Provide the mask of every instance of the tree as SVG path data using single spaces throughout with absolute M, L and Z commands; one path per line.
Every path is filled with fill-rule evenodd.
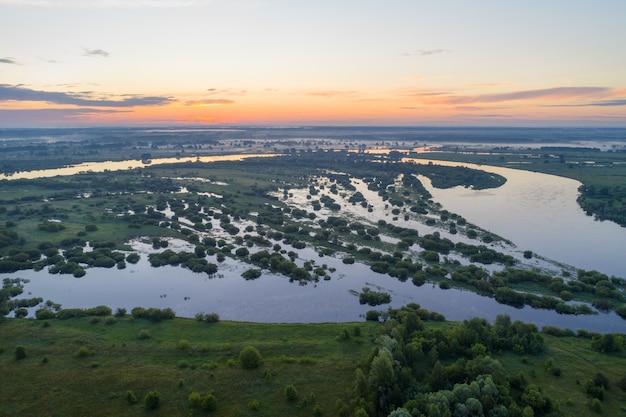
M 258 349 L 253 346 L 246 346 L 240 351 L 239 358 L 244 368 L 251 369 L 256 368 L 260 366 L 262 362 L 262 357 Z

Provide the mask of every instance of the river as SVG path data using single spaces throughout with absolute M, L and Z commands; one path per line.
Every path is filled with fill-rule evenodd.
M 430 162 L 448 166 L 465 166 L 499 174 L 507 178 L 507 182 L 499 188 L 484 190 L 473 190 L 462 187 L 443 189 L 434 188 L 426 178 L 420 178 L 434 199 L 449 211 L 462 215 L 469 221 L 510 240 L 522 250 L 529 250 L 557 261 L 587 270 L 596 270 L 609 275 L 626 277 L 626 229 L 610 221 L 598 221 L 586 215 L 577 202 L 579 182 L 569 178 L 515 169 L 420 159 L 414 161 L 422 163 Z
M 179 316 L 191 317 L 200 312 L 216 312 L 225 320 L 280 322 L 362 321 L 365 312 L 373 307 L 360 305 L 355 295 L 365 286 L 392 294 L 392 307 L 399 307 L 413 301 L 430 310 L 440 312 L 450 320 L 462 320 L 474 317 L 483 317 L 493 321 L 498 313 L 508 313 L 513 319 L 537 324 L 605 332 L 623 332 L 625 322 L 614 313 L 589 316 L 567 316 L 548 311 L 529 308 L 518 309 L 498 304 L 491 298 L 456 289 L 442 290 L 430 284 L 419 287 L 374 272 L 364 265 L 343 265 L 340 259 L 328 257 L 318 258 L 318 262 L 337 269 L 330 280 L 301 286 L 283 277 L 267 273 L 255 281 L 245 281 L 240 275 L 248 266 L 229 259 L 220 265 L 219 276 L 212 278 L 178 267 L 151 268 L 146 260 L 145 247 L 142 261 L 123 270 L 89 269 L 85 277 L 78 279 L 68 276 L 51 275 L 46 272 L 23 271 L 5 276 L 26 278 L 25 295 L 47 299 L 60 303 L 66 308 L 105 305 L 130 309 L 136 306 L 173 308 Z M 555 260 L 583 268 L 621 276 L 626 269 L 626 258 L 623 244 L 626 240 L 626 230 L 611 222 L 597 222 L 585 215 L 576 203 L 578 182 L 549 175 L 503 168 L 479 166 L 482 170 L 499 173 L 507 178 L 507 184 L 496 189 L 478 191 L 462 188 L 434 189 L 428 181 L 424 181 L 433 198 L 450 211 L 461 215 L 469 221 L 511 240 L 522 249 L 527 249 Z M 72 167 L 70 172 L 63 169 L 19 173 L 10 178 L 27 178 L 69 175 L 83 171 L 98 171 L 133 168 L 132 164 L 139 161 L 125 161 L 114 164 L 100 163 Z M 206 161 L 241 159 L 258 155 L 231 155 L 208 157 Z M 161 163 L 192 162 L 197 158 L 154 160 L 155 165 Z M 301 259 L 314 259 L 318 255 L 308 248 L 298 252 Z

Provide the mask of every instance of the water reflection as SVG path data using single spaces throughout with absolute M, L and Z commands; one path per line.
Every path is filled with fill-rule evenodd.
M 610 221 L 597 221 L 586 215 L 577 202 L 579 182 L 568 178 L 514 169 L 439 161 L 430 161 L 437 164 L 451 166 L 461 165 L 499 174 L 507 178 L 507 182 L 499 188 L 478 191 L 460 187 L 445 189 L 435 189 L 427 178 L 420 178 L 434 199 L 449 211 L 459 214 L 474 223 L 510 240 L 523 250 L 529 250 L 557 261 L 588 270 L 597 270 L 603 273 L 622 277 L 626 276 L 626 229 Z M 420 164 L 430 162 L 419 159 Z
M 277 156 L 274 154 L 232 154 L 228 155 L 222 155 L 190 157 L 168 158 L 159 158 L 151 160 L 150 164 L 145 163 L 140 160 L 135 160 L 95 162 L 88 162 L 61 168 L 17 172 L 9 175 L 3 174 L 0 178 L 9 179 L 27 179 L 46 178 L 58 176 L 66 176 L 78 174 L 84 172 L 98 172 L 128 170 L 147 167 L 152 165 L 197 162 L 241 161 L 248 158 L 269 157 Z
M 257 280 L 246 281 L 240 275 L 249 266 L 230 259 L 220 265 L 220 277 L 210 278 L 204 274 L 197 274 L 183 268 L 168 266 L 153 269 L 144 257 L 140 262 L 121 271 L 98 268 L 90 268 L 86 277 L 78 279 L 68 275 L 51 275 L 46 272 L 22 271 L 11 276 L 30 279 L 24 288 L 29 297 L 40 297 L 62 304 L 63 308 L 85 308 L 97 305 L 106 305 L 114 309 L 124 306 L 128 311 L 136 306 L 164 308 L 171 307 L 178 316 L 191 317 L 200 312 L 217 312 L 223 320 L 263 322 L 336 322 L 361 321 L 367 311 L 375 307 L 359 304 L 358 297 L 352 294 L 367 286 L 375 290 L 388 292 L 393 296 L 391 305 L 395 309 L 414 301 L 429 310 L 440 312 L 449 320 L 459 321 L 480 316 L 493 322 L 497 314 L 506 313 L 513 319 L 543 325 L 602 332 L 623 332 L 623 320 L 613 313 L 590 316 L 568 316 L 549 311 L 529 308 L 517 309 L 496 303 L 493 299 L 470 292 L 453 289 L 443 290 L 429 283 L 417 288 L 411 281 L 401 282 L 389 276 L 375 273 L 363 264 L 346 265 L 336 258 L 322 257 L 319 262 L 338 269 L 330 280 L 300 285 L 283 276 L 267 273 Z M 387 309 L 386 305 L 375 309 Z

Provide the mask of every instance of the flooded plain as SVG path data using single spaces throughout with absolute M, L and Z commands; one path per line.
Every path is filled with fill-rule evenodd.
M 251 265 L 229 258 L 219 264 L 219 273 L 211 277 L 178 267 L 150 267 L 146 254 L 153 251 L 148 245 L 132 241 L 133 248 L 142 254 L 140 262 L 121 270 L 90 268 L 83 278 L 29 271 L 3 275 L 28 279 L 24 294 L 60 303 L 65 308 L 106 305 L 112 308 L 124 307 L 129 310 L 136 306 L 165 308 L 170 306 L 179 316 L 192 317 L 197 313 L 216 313 L 225 320 L 272 322 L 338 322 L 363 320 L 367 310 L 400 307 L 410 302 L 418 303 L 424 308 L 442 313 L 450 320 L 462 320 L 480 316 L 493 322 L 497 314 L 506 313 L 513 319 L 543 325 L 603 332 L 623 331 L 624 321 L 614 313 L 585 316 L 560 315 L 554 312 L 527 307 L 519 309 L 499 304 L 493 299 L 467 291 L 453 289 L 443 290 L 429 283 L 419 287 L 373 271 L 364 264 L 342 264 L 342 253 L 334 257 L 321 256 L 309 247 L 298 251 L 299 261 L 310 260 L 334 269 L 329 279 L 300 285 L 286 277 L 265 271 L 259 279 L 247 281 L 240 276 Z M 444 208 L 513 242 L 512 253 L 530 250 L 553 261 L 552 266 L 561 263 L 620 276 L 626 271 L 626 254 L 621 243 L 626 242 L 626 230 L 610 222 L 597 222 L 583 213 L 576 203 L 578 182 L 564 178 L 510 169 L 480 166 L 482 170 L 499 173 L 507 178 L 507 184 L 496 189 L 477 191 L 464 188 L 434 189 L 426 178 L 420 178 L 433 197 Z M 341 215 L 372 220 L 387 216 L 385 204 L 373 194 L 366 197 L 372 203 L 373 213 L 357 205 L 341 211 Z M 393 301 L 388 305 L 373 307 L 359 304 L 358 293 L 365 287 L 390 293 Z M 436 230 L 413 220 L 397 220 L 396 224 L 417 229 L 422 234 Z M 306 189 L 301 194 L 294 190 L 293 204 L 302 204 L 298 199 L 306 198 Z M 221 160 L 235 160 L 252 155 L 220 156 Z M 172 157 L 163 163 L 186 162 Z M 124 161 L 115 166 L 121 169 L 130 162 Z M 214 256 L 207 256 L 208 262 L 217 262 Z M 364 187 L 357 180 L 353 180 L 354 185 Z

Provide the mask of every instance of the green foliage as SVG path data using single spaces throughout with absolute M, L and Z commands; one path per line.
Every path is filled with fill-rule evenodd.
M 78 358 L 82 358 L 87 357 L 93 355 L 93 353 L 91 350 L 84 346 L 81 346 L 74 354 L 74 356 Z
M 261 354 L 258 349 L 251 345 L 245 347 L 240 351 L 239 358 L 244 368 L 251 369 L 259 367 L 263 361 Z
M 146 395 L 144 399 L 144 405 L 146 409 L 150 410 L 154 410 L 159 408 L 162 404 L 162 399 L 161 394 L 157 391 L 151 391 L 146 394 Z
M 384 292 L 380 292 L 372 291 L 369 287 L 364 287 L 359 295 L 359 300 L 360 304 L 367 304 L 371 306 L 376 306 L 382 304 L 387 304 L 391 302 L 391 298 L 390 294 Z
M 244 279 L 249 280 L 253 280 L 258 278 L 262 275 L 262 271 L 260 269 L 252 268 L 243 272 L 241 275 Z
M 202 405 L 203 399 L 200 393 L 194 391 L 189 395 L 188 399 L 190 407 L 194 409 L 199 409 Z
M 137 337 L 141 340 L 149 339 L 152 337 L 150 332 L 146 329 L 144 329 L 139 332 Z
M 203 397 L 202 400 L 201 406 L 202 410 L 207 411 L 209 412 L 214 411 L 217 409 L 217 399 L 214 394 L 210 393 L 209 393 Z
M 182 350 L 189 350 L 191 349 L 191 345 L 189 341 L 186 339 L 180 339 L 177 343 L 176 345 L 177 349 Z
M 294 385 L 290 384 L 285 386 L 284 390 L 284 394 L 285 398 L 289 401 L 295 401 L 298 397 L 298 392 Z
M 132 390 L 128 390 L 127 392 L 126 390 L 125 396 L 126 400 L 131 404 L 134 404 L 138 402 L 138 400 L 135 394 Z
M 26 358 L 26 351 L 24 347 L 22 346 L 17 346 L 15 349 L 15 359 L 18 360 L 22 360 Z

